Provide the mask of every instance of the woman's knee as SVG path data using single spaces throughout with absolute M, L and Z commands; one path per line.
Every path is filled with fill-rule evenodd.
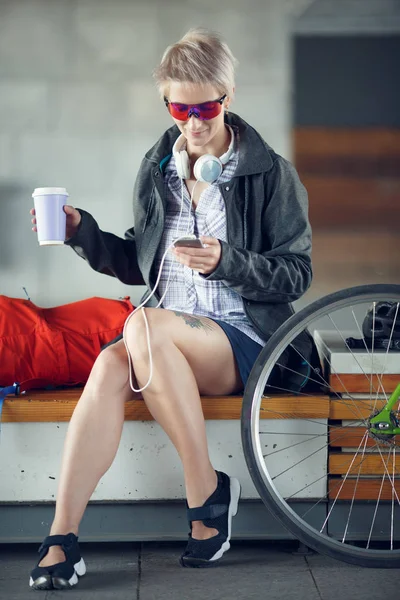
M 168 336 L 164 326 L 162 318 L 159 318 L 160 314 L 156 309 L 144 309 L 147 321 L 147 326 L 143 315 L 142 309 L 133 315 L 126 326 L 125 338 L 129 349 L 132 360 L 137 363 L 148 363 L 149 353 L 149 339 L 152 355 L 154 356 L 168 339 Z
M 121 348 L 122 341 L 105 348 L 98 356 L 91 371 L 89 381 L 101 385 L 107 385 L 108 387 L 119 388 L 125 387 L 129 382 L 128 359 L 125 348 Z

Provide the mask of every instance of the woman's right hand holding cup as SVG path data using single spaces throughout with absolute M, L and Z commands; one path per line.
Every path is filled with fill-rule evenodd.
M 81 215 L 78 210 L 73 207 L 69 205 L 64 205 L 63 209 L 66 214 L 66 240 L 72 237 L 76 234 L 79 225 L 81 221 Z M 33 207 L 30 211 L 30 213 L 34 218 L 31 219 L 33 225 L 32 230 L 35 232 L 37 232 L 35 213 L 35 209 Z

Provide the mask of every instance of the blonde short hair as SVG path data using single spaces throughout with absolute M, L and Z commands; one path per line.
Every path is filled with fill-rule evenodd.
M 214 86 L 221 95 L 225 94 L 229 97 L 233 97 L 235 82 L 235 68 L 237 61 L 228 46 L 218 33 L 200 28 L 188 30 L 181 40 L 167 48 L 158 67 L 154 70 L 153 75 L 162 98 L 166 93 L 169 82 L 174 81 L 183 83 L 210 84 Z

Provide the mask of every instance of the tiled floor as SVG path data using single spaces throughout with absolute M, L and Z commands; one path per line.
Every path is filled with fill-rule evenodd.
M 51 591 L 43 592 L 30 590 L 28 585 L 29 573 L 36 560 L 37 545 L 0 545 L 0 598 L 10 600 L 22 600 L 36 595 L 48 600 L 62 596 L 71 600 L 249 600 L 257 599 L 280 600 L 380 600 L 395 599 L 399 597 L 399 570 L 364 569 L 352 566 L 318 555 L 305 556 L 294 554 L 295 546 L 289 543 L 247 543 L 234 541 L 231 550 L 216 569 L 181 569 L 177 558 L 185 545 L 175 543 L 115 544 L 81 544 L 82 553 L 87 565 L 88 571 L 75 588 L 66 592 Z

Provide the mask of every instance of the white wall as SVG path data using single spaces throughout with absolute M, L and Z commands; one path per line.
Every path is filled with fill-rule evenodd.
M 127 421 L 124 425 L 121 441 L 117 455 L 111 467 L 100 481 L 91 499 L 100 501 L 124 500 L 154 500 L 183 498 L 185 493 L 182 467 L 177 452 L 160 426 L 154 422 L 137 422 Z M 68 423 L 6 423 L 2 425 L 0 440 L 3 450 L 0 454 L 0 502 L 54 501 L 57 493 L 61 455 Z M 277 449 L 272 451 L 273 457 L 267 459 L 267 465 L 272 477 L 286 469 L 291 469 L 276 481 L 277 488 L 284 496 L 290 496 L 304 487 L 304 477 L 308 477 L 316 483 L 306 488 L 297 498 L 321 498 L 326 492 L 327 445 L 321 452 L 321 424 L 326 425 L 324 420 L 315 421 L 282 419 L 273 421 L 263 420 L 262 424 L 265 431 L 272 427 L 275 432 L 284 432 L 277 437 Z M 240 421 L 206 421 L 206 427 L 211 461 L 219 469 L 239 478 L 242 486 L 242 498 L 259 498 L 258 494 L 253 484 L 244 459 L 240 434 Z M 302 465 L 294 469 L 290 468 L 302 459 Z

